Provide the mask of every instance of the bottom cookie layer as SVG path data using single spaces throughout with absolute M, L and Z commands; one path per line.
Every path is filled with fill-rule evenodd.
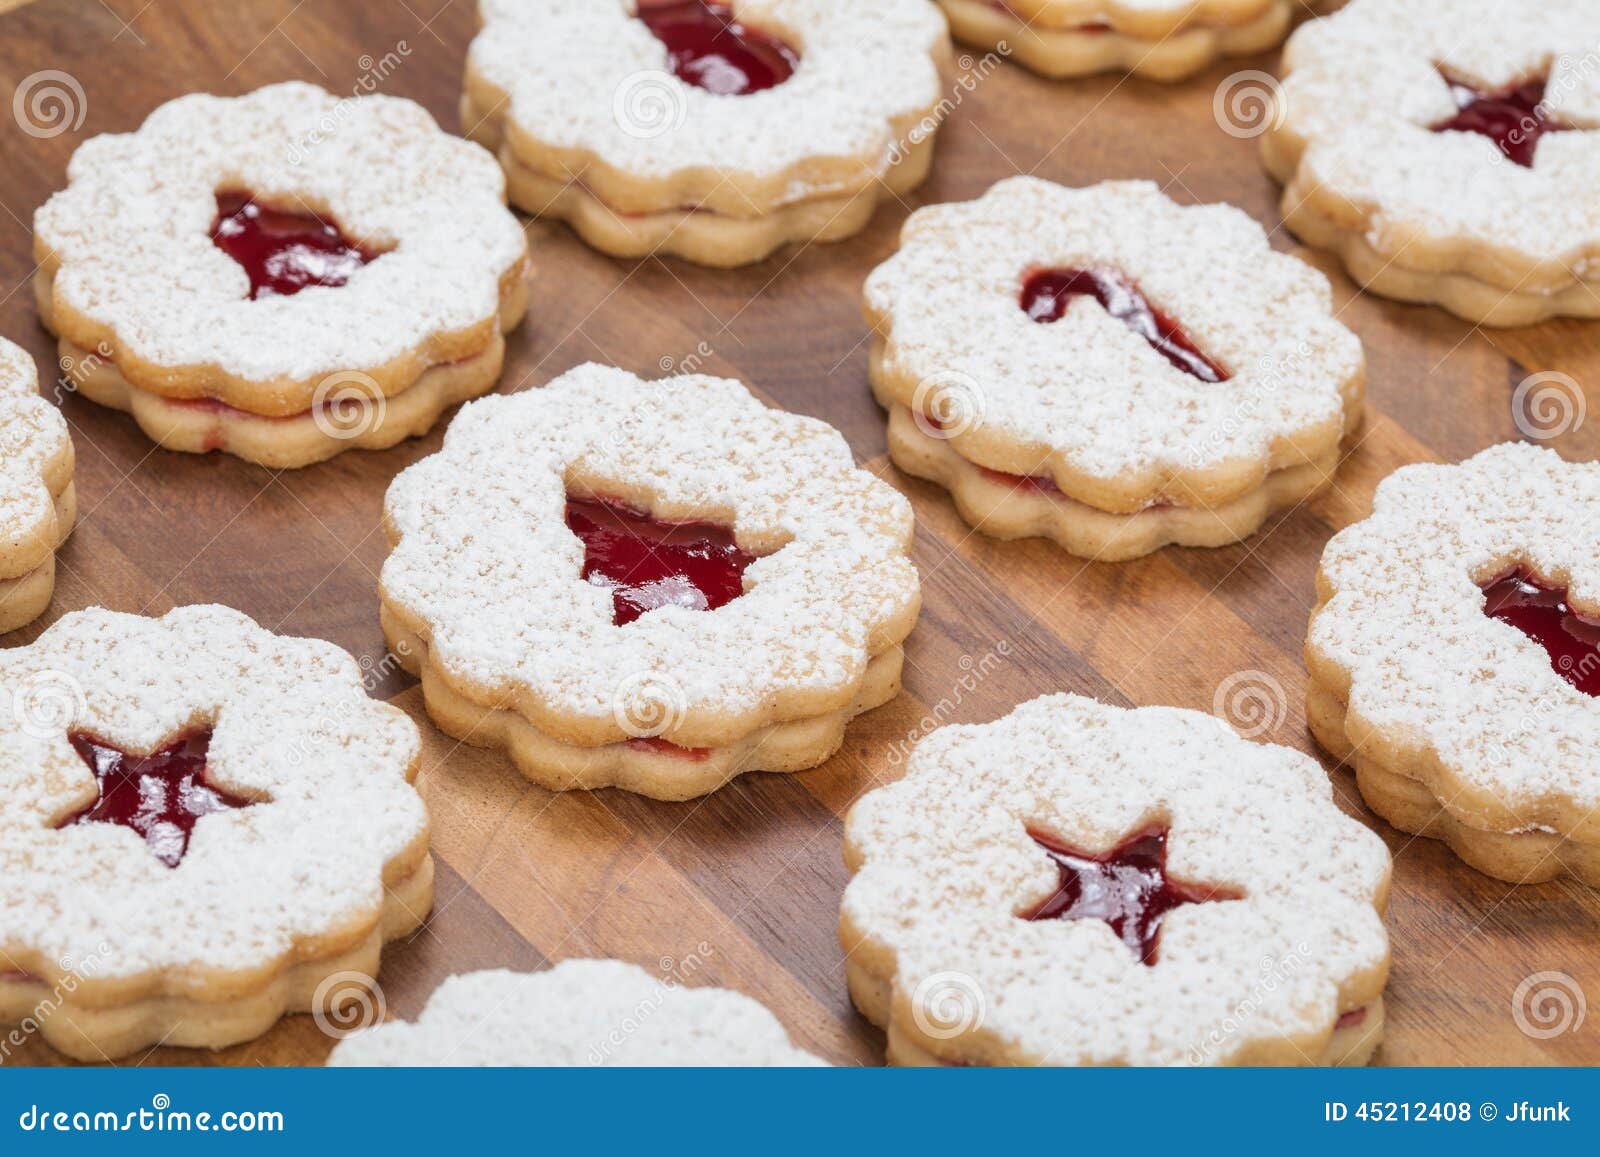
M 326 460 L 347 449 L 384 449 L 430 430 L 448 407 L 491 391 L 500 376 L 505 346 L 498 331 L 488 348 L 472 358 L 430 367 L 410 387 L 385 398 L 361 391 L 359 375 L 349 375 L 350 391 L 333 388 L 322 410 L 283 417 L 265 417 L 216 402 L 172 399 L 132 386 L 114 363 L 63 339 L 58 343 L 63 362 L 78 367 L 75 389 L 92 402 L 129 413 L 147 436 L 167 450 L 191 453 L 223 452 L 272 469 L 298 468 Z M 341 376 L 331 375 L 336 388 Z
M 382 916 L 366 937 L 353 947 L 326 958 L 299 962 L 283 970 L 258 991 L 232 999 L 211 1002 L 166 995 L 110 1007 L 88 1007 L 76 1002 L 65 986 L 0 976 L 0 1025 L 20 1026 L 22 1031 L 37 1031 L 48 1044 L 71 1059 L 88 1062 L 108 1062 L 157 1044 L 218 1049 L 260 1037 L 285 1015 L 319 1010 L 336 1014 L 338 1004 L 357 998 L 361 981 L 376 978 L 384 943 L 410 934 L 420 926 L 433 904 L 434 870 L 432 857 L 426 855 L 414 871 L 386 888 Z M 332 978 L 339 978 L 328 992 L 320 991 Z
M 888 443 L 890 458 L 902 471 L 946 487 L 963 519 L 980 532 L 1002 539 L 1045 537 L 1077 556 L 1104 562 L 1128 561 L 1170 545 L 1219 548 L 1253 535 L 1274 512 L 1295 506 L 1330 483 L 1338 464 L 1337 452 L 1319 460 L 1273 472 L 1259 489 L 1214 508 L 1160 506 L 1129 514 L 1111 513 L 1086 505 L 1058 492 L 1015 486 L 961 457 L 948 441 L 924 434 L 907 408 L 895 404 L 889 408 Z
M 640 258 L 654 254 L 672 255 L 710 267 L 729 268 L 758 262 L 788 243 L 840 241 L 863 230 L 883 196 L 906 194 L 925 179 L 933 157 L 933 133 L 911 145 L 897 164 L 853 194 L 808 197 L 755 217 L 742 218 L 694 208 L 636 214 L 619 212 L 575 179 L 552 176 L 530 167 L 501 142 L 494 123 L 479 115 L 469 98 L 462 97 L 462 124 L 476 126 L 471 137 L 497 153 L 507 178 L 509 201 L 532 216 L 564 220 L 589 246 L 616 257 Z
M 1401 768 L 1384 765 L 1352 744 L 1345 729 L 1349 706 L 1344 697 L 1313 678 L 1308 685 L 1307 721 L 1314 738 L 1330 754 L 1353 769 L 1359 790 L 1368 808 L 1400 831 L 1444 841 L 1461 860 L 1486 875 L 1518 884 L 1544 882 L 1569 874 L 1592 886 L 1600 886 L 1600 846 L 1575 842 L 1557 832 L 1539 829 L 1499 832 L 1473 827 L 1459 819 L 1425 782 Z
M 871 658 L 853 701 L 842 710 L 765 726 L 730 745 L 690 750 L 644 740 L 585 747 L 556 740 L 513 711 L 480 705 L 460 694 L 439 677 L 429 661 L 427 643 L 395 621 L 385 610 L 381 617 L 389 647 L 409 672 L 421 679 L 427 713 L 442 731 L 467 744 L 506 751 L 524 777 L 551 791 L 616 787 L 659 800 L 680 801 L 706 795 L 747 771 L 794 772 L 813 768 L 833 755 L 842 744 L 846 725 L 856 716 L 894 699 L 900 689 L 903 650 L 897 645 Z
M 886 1060 L 890 1065 L 912 1067 L 945 1066 L 978 1062 L 942 1058 L 924 1048 L 896 1025 L 893 1015 L 894 989 L 891 980 L 875 976 L 852 959 L 846 965 L 848 987 L 852 1002 L 865 1018 L 884 1031 L 887 1039 Z M 1380 996 L 1357 1012 L 1362 1012 L 1358 1023 L 1335 1027 L 1325 1044 L 1315 1056 L 1308 1055 L 1292 1042 L 1285 1040 L 1270 1058 L 1254 1054 L 1238 1063 L 1257 1065 L 1361 1066 L 1368 1063 L 1381 1042 L 1385 1023 L 1384 999 Z
M 1052 78 L 1077 77 L 1112 71 L 1128 72 L 1153 80 L 1176 81 L 1194 75 L 1222 56 L 1253 54 L 1274 47 L 1282 40 L 1291 22 L 1292 7 L 1288 0 L 1276 0 L 1260 17 L 1240 25 L 1191 26 L 1158 39 L 1146 39 L 1103 27 L 1052 28 L 1037 22 L 1025 22 L 1008 10 L 987 0 L 939 0 L 956 39 L 981 49 L 1001 51 L 1033 71 Z
M 1600 318 L 1600 283 L 1573 279 L 1567 286 L 1547 292 L 1529 292 L 1488 282 L 1463 271 L 1425 270 L 1401 264 L 1397 256 L 1378 252 L 1363 233 L 1348 228 L 1321 212 L 1306 191 L 1292 182 L 1284 191 L 1282 209 L 1285 225 L 1305 244 L 1338 254 L 1351 278 L 1375 294 L 1406 302 L 1435 305 L 1471 322 L 1494 327 L 1524 326 L 1559 317 Z
M 56 561 L 53 549 L 49 556 L 37 566 L 21 575 L 0 579 L 0 634 L 19 629 L 39 617 L 48 607 L 55 591 Z M 77 504 L 75 484 L 68 482 L 60 493 L 54 497 L 57 534 L 56 549 L 68 538 L 76 520 Z

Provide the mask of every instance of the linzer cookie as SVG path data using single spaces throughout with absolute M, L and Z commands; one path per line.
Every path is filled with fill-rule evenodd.
M 747 996 L 726 989 L 684 987 L 676 979 L 652 976 L 640 967 L 613 960 L 568 960 L 543 973 L 481 972 L 449 978 L 434 992 L 416 1023 L 390 1022 L 347 1037 L 332 1051 L 327 1064 L 337 1067 L 476 1066 L 648 1066 L 652 1067 L 755 1066 L 818 1066 L 824 1062 L 792 1045 L 773 1013 Z
M 886 1029 L 890 1063 L 972 1065 L 1279 1065 L 1366 1063 L 1382 1036 L 1389 951 L 1383 922 L 1391 860 L 1381 840 L 1335 806 L 1328 777 L 1314 760 L 1283 746 L 1247 743 L 1210 715 L 1170 708 L 1121 709 L 1069 694 L 1034 699 L 992 724 L 939 728 L 913 750 L 904 780 L 866 794 L 846 816 L 845 859 L 853 877 L 844 894 L 840 927 L 852 1000 L 867 1018 Z
M 1600 8 L 1590 0 L 1544 0 L 1535 11 L 1495 0 L 1356 0 L 1334 16 L 1303 26 L 1288 43 L 1274 129 L 1263 138 L 1265 164 L 1285 186 L 1282 208 L 1287 226 L 1307 243 L 1339 253 L 1353 278 L 1383 296 L 1437 304 L 1469 320 L 1491 325 L 1521 325 L 1556 316 L 1600 317 L 1600 275 L 1596 271 L 1600 226 L 1592 210 L 1592 192 L 1600 181 L 1600 72 L 1592 64 L 1600 37 Z
M 672 254 L 715 267 L 758 261 L 787 242 L 839 240 L 862 230 L 882 197 L 903 195 L 923 180 L 931 162 L 942 94 L 938 66 L 949 54 L 946 24 L 926 0 L 880 0 L 859 5 L 813 0 L 619 0 L 480 0 L 481 30 L 469 49 L 461 117 L 465 133 L 498 153 L 514 204 L 530 213 L 566 221 L 589 245 L 616 256 Z
M 158 108 L 135 133 L 96 137 L 79 148 L 68 169 L 69 183 L 35 214 L 36 295 L 42 320 L 57 335 L 80 392 L 97 403 L 128 411 L 147 434 L 168 449 L 199 453 L 218 449 L 274 468 L 305 466 L 350 448 L 382 448 L 429 429 L 447 406 L 491 390 L 501 372 L 505 334 L 525 312 L 526 242 L 504 199 L 504 177 L 483 149 L 443 133 L 420 105 L 380 95 L 341 100 L 309 84 L 273 85 L 237 99 L 190 94 Z
M 18 346 L 0 338 L 0 634 L 18 629 L 37 618 L 47 608 L 55 587 L 55 552 L 71 531 L 75 519 L 74 448 L 65 422 L 58 411 L 39 396 L 37 374 L 32 358 Z
M 897 491 L 855 465 L 843 437 L 823 422 L 766 408 L 739 382 L 695 375 L 648 382 L 620 370 L 585 364 L 539 390 L 474 402 L 453 420 L 441 451 L 401 473 L 386 497 L 386 524 L 393 550 L 380 576 L 385 634 L 422 684 L 429 714 L 444 731 L 468 743 L 507 749 L 525 776 L 550 789 L 620 787 L 664 800 L 707 794 L 744 770 L 795 771 L 818 765 L 840 746 L 847 721 L 899 692 L 903 641 L 919 613 L 919 581 L 907 554 L 913 527 L 910 505 Z
M 1396 471 L 1378 487 L 1372 516 L 1335 536 L 1323 557 L 1306 653 L 1311 682 L 1307 720 L 1321 745 L 1353 766 L 1360 789 L 1370 808 L 1400 829 L 1444 840 L 1466 862 L 1490 875 L 1522 884 L 1567 875 L 1600 885 L 1600 582 L 1600 464 L 1565 462 L 1553 451 L 1508 442 L 1455 466 L 1415 465 Z
M 1365 360 L 1359 340 L 1334 318 L 1328 281 L 1304 262 L 1272 250 L 1260 225 L 1230 205 L 1179 206 L 1148 182 L 1114 182 L 1077 190 L 1026 177 L 1002 181 L 977 201 L 922 208 L 906 222 L 899 252 L 873 272 L 866 283 L 866 313 L 877 334 L 870 363 L 873 392 L 889 413 L 889 452 L 900 469 L 947 487 L 964 519 L 997 538 L 1048 537 L 1074 554 L 1111 562 L 1137 557 L 1166 545 L 1220 546 L 1248 537 L 1273 513 L 1296 504 L 1332 481 L 1342 438 L 1359 424 L 1365 393 Z
M 1154 80 L 1182 80 L 1202 70 L 1221 57 L 1257 53 L 1276 46 L 1288 31 L 1296 6 L 1289 0 L 938 0 L 958 40 L 1004 55 L 1045 76 L 1059 78 L 1125 71 Z
M 355 661 L 328 643 L 276 636 L 229 608 L 196 605 L 154 619 L 96 609 L 67 615 L 29 646 L 0 651 L 0 1015 L 0 1024 L 36 1023 L 46 1042 L 75 1059 L 102 1062 L 157 1043 L 215 1048 L 258 1037 L 286 1013 L 337 1007 L 355 994 L 346 981 L 376 976 L 383 944 L 418 927 L 431 906 L 433 881 L 425 808 L 410 782 L 416 772 L 421 741 L 404 713 L 368 698 Z

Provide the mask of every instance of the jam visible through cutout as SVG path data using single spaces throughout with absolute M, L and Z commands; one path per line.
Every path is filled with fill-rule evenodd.
M 1034 322 L 1049 323 L 1060 320 L 1074 296 L 1092 296 L 1107 312 L 1143 338 L 1177 368 L 1204 382 L 1213 383 L 1228 381 L 1228 373 L 1199 349 L 1176 321 L 1153 307 L 1136 285 L 1118 273 L 1108 270 L 1051 268 L 1027 272 L 1020 297 L 1020 306 Z
M 95 775 L 99 788 L 98 800 L 62 823 L 60 827 L 86 823 L 111 823 L 129 828 L 141 835 L 154 855 L 168 867 L 177 867 L 186 853 L 193 830 L 200 817 L 221 811 L 252 806 L 255 801 L 235 797 L 205 782 L 210 730 L 183 734 L 150 755 L 132 755 L 79 731 L 69 734 L 71 745 Z
M 704 0 L 640 0 L 637 16 L 667 48 L 673 73 L 683 81 L 718 95 L 745 95 L 775 87 L 791 77 L 801 57 L 786 43 L 737 21 L 730 5 Z
M 1544 134 L 1571 130 L 1573 126 L 1560 122 L 1543 106 L 1548 80 L 1541 77 L 1495 93 L 1481 90 L 1440 70 L 1449 87 L 1458 110 L 1454 116 L 1431 126 L 1433 132 L 1455 131 L 1477 133 L 1490 139 L 1509 160 L 1522 167 L 1532 167 L 1539 141 Z
M 335 225 L 313 214 L 267 208 L 245 193 L 225 192 L 217 194 L 218 216 L 212 228 L 212 242 L 245 270 L 250 280 L 252 300 L 277 296 L 291 296 L 310 286 L 338 287 L 344 285 L 357 270 L 380 256 L 349 241 Z
M 697 610 L 716 610 L 743 594 L 743 572 L 757 557 L 738 548 L 731 528 L 710 522 L 666 522 L 613 500 L 567 498 L 566 526 L 584 542 L 585 556 L 581 575 L 587 582 L 612 590 L 615 625 L 624 626 L 650 611 L 670 605 Z
M 1600 622 L 1582 617 L 1573 612 L 1567 602 L 1567 589 L 1548 586 L 1526 571 L 1517 571 L 1485 584 L 1484 613 L 1489 617 L 1509 624 L 1542 646 L 1549 655 L 1553 669 L 1585 695 L 1600 697 Z
M 1018 915 L 1030 921 L 1096 919 L 1106 922 L 1138 960 L 1147 966 L 1155 964 L 1159 933 L 1164 917 L 1173 910 L 1187 904 L 1238 899 L 1237 895 L 1224 889 L 1173 881 L 1165 875 L 1167 829 L 1148 830 L 1134 835 L 1102 857 L 1089 856 L 1069 848 L 1055 838 L 1030 828 L 1027 833 L 1055 862 L 1061 876 L 1056 892 L 1041 904 Z

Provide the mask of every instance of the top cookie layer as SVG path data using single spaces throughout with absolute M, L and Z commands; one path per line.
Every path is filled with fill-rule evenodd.
M 450 977 L 436 989 L 416 1023 L 392 1022 L 344 1039 L 328 1058 L 329 1066 L 816 1066 L 823 1062 L 792 1045 L 775 1017 L 755 1000 L 727 989 L 685 988 L 674 977 L 656 978 L 637 966 L 611 960 L 568 960 L 545 972 L 532 974 L 492 971 Z
M 367 935 L 382 910 L 386 866 L 407 855 L 414 865 L 426 852 L 427 818 L 410 782 L 421 747 L 416 727 L 400 710 L 368 699 L 354 659 L 326 642 L 279 637 L 227 607 L 194 606 L 153 619 L 96 609 L 66 615 L 30 646 L 0 651 L 0 896 L 0 957 L 49 980 L 72 962 L 94 961 L 79 989 L 115 988 L 121 997 L 192 994 L 207 984 L 246 976 L 257 983 L 308 951 L 316 957 Z M 127 752 L 150 753 L 194 728 L 211 728 L 206 781 L 229 794 L 262 803 L 201 817 L 180 863 L 168 868 L 133 829 L 112 823 L 60 824 L 97 800 L 96 778 L 68 740 L 77 731 Z
M 1456 466 L 1413 465 L 1393 473 L 1378 487 L 1372 516 L 1338 534 L 1328 545 L 1318 579 L 1323 602 L 1311 624 L 1307 651 L 1313 675 L 1350 695 L 1346 730 L 1354 742 L 1401 754 L 1424 775 L 1443 805 L 1472 826 L 1501 831 L 1541 828 L 1600 843 L 1600 702 L 1582 693 L 1553 668 L 1549 653 L 1519 630 L 1485 615 L 1482 584 L 1521 566 L 1568 592 L 1568 604 L 1578 613 L 1600 619 L 1600 464 L 1566 463 L 1553 451 L 1507 442 Z
M 666 47 L 634 16 L 630 0 L 480 0 L 483 29 L 469 48 L 468 72 L 509 97 L 507 125 L 515 152 L 558 151 L 576 176 L 591 162 L 639 179 L 700 176 L 701 195 L 732 177 L 778 184 L 776 193 L 785 202 L 856 187 L 894 162 L 909 118 L 920 117 L 941 98 L 936 59 L 949 41 L 937 8 L 921 0 L 877 0 L 873 3 L 840 4 L 827 0 L 731 0 L 737 19 L 778 34 L 801 54 L 793 76 L 772 89 L 741 96 L 718 95 L 685 83 L 670 73 Z
M 53 492 L 66 486 L 51 487 L 52 476 L 59 475 L 70 481 L 73 450 L 67 426 L 59 411 L 38 395 L 38 379 L 33 359 L 22 348 L 0 338 L 0 581 L 21 577 L 41 565 L 56 547 L 58 537 Z
M 1333 317 L 1329 286 L 1324 276 L 1294 257 L 1273 252 L 1260 225 L 1230 205 L 1179 206 L 1148 182 L 1112 182 L 1078 190 L 1025 176 L 1002 181 L 977 201 L 924 207 L 906 221 L 900 251 L 873 272 L 866 283 L 866 309 L 884 344 L 874 383 L 883 401 L 949 420 L 943 433 L 964 458 L 1012 474 L 1050 474 L 1064 492 L 1106 509 L 1134 509 L 1166 499 L 1184 505 L 1221 502 L 1258 487 L 1269 471 L 1331 454 L 1359 408 L 1365 372 L 1361 342 Z M 1051 268 L 1108 269 L 1125 276 L 1232 376 L 1222 383 L 1204 382 L 1180 370 L 1090 297 L 1073 298 L 1057 322 L 1036 323 L 1019 303 L 1025 277 L 1032 271 Z
M 641 734 L 625 705 L 646 684 L 663 694 L 651 732 L 682 746 L 720 746 L 770 722 L 794 718 L 795 702 L 811 704 L 806 714 L 842 709 L 859 684 L 869 657 L 899 642 L 909 628 L 919 599 L 918 575 L 906 556 L 913 528 L 910 505 L 897 491 L 855 465 L 843 437 L 822 421 L 766 408 L 739 382 L 694 375 L 647 383 L 621 370 L 590 364 L 573 370 L 541 389 L 469 403 L 452 422 L 441 451 L 401 473 L 389 490 L 385 511 L 395 549 L 381 573 L 385 606 L 429 642 L 431 666 L 473 702 L 509 704 L 541 729 L 571 743 L 608 744 Z M 710 613 L 665 606 L 623 626 L 614 625 L 612 594 L 580 578 L 585 548 L 564 522 L 568 495 L 612 498 L 670 521 L 714 520 L 732 525 L 740 547 L 761 556 L 744 571 L 744 595 Z
M 500 306 L 502 279 L 520 269 L 526 248 L 521 228 L 504 204 L 504 175 L 485 149 L 442 132 L 424 109 L 408 100 L 382 96 L 339 99 L 311 85 L 288 82 L 233 99 L 193 94 L 162 105 L 134 133 L 96 136 L 77 149 L 68 168 L 69 184 L 35 213 L 36 257 L 54 276 L 51 325 L 85 349 L 105 341 L 128 379 L 169 394 L 173 377 L 203 373 L 214 396 L 254 412 L 274 413 L 273 400 L 309 408 L 318 378 L 340 370 L 362 370 L 403 389 L 433 360 L 471 355 L 490 343 Z M 248 277 L 211 239 L 219 191 L 245 191 L 276 207 L 310 211 L 337 221 L 342 232 L 368 249 L 385 251 L 337 288 L 313 286 L 291 296 L 250 301 Z
M 969 1010 L 959 1026 L 895 1024 L 918 1035 L 917 1043 L 947 1059 L 1008 1063 L 1099 1064 L 1246 1063 L 1289 1040 L 1313 1059 L 1326 1044 L 1340 1011 L 1375 1000 L 1387 974 L 1387 940 L 1379 913 L 1386 897 L 1390 858 L 1380 839 L 1336 808 L 1327 775 L 1315 761 L 1288 748 L 1245 742 L 1209 715 L 1168 708 L 1120 709 L 1068 694 L 1029 701 L 993 724 L 942 727 L 916 747 L 903 780 L 862 797 L 846 820 L 847 860 L 858 871 L 844 893 L 843 920 L 864 942 L 856 951 L 889 953 L 897 997 L 916 998 L 957 976 Z M 1166 826 L 1168 877 L 1231 891 L 1243 898 L 1178 907 L 1162 923 L 1157 962 L 1143 965 L 1104 921 L 1018 918 L 1057 890 L 1059 871 L 1028 830 L 1042 831 L 1089 856 L 1104 853 L 1152 826 Z M 949 1010 L 920 1009 L 929 1023 Z
M 1411 251 L 1404 264 L 1426 266 L 1425 251 L 1471 245 L 1514 256 L 1513 269 L 1534 261 L 1557 264 L 1574 277 L 1593 277 L 1600 238 L 1591 192 L 1600 184 L 1600 72 L 1586 59 L 1600 42 L 1600 10 L 1589 0 L 1541 0 L 1535 10 L 1497 0 L 1355 0 L 1338 13 L 1302 26 L 1286 45 L 1279 128 L 1274 136 L 1291 156 L 1298 153 L 1297 186 L 1303 194 L 1317 188 L 1363 213 L 1367 238 L 1381 254 Z M 1547 74 L 1546 114 L 1581 130 L 1546 134 L 1539 142 L 1531 169 L 1510 162 L 1489 138 L 1474 133 L 1430 131 L 1458 111 L 1445 74 L 1495 92 Z

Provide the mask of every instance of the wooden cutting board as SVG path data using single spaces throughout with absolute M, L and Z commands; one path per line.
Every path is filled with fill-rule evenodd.
M 743 379 L 777 405 L 824 418 L 842 430 L 861 460 L 912 498 L 927 605 L 908 645 L 905 694 L 855 723 L 837 757 L 806 775 L 753 775 L 700 802 L 669 806 L 614 791 L 553 795 L 524 782 L 501 757 L 452 744 L 430 728 L 404 675 L 386 674 L 379 691 L 415 713 L 428 739 L 420 785 L 434 818 L 439 902 L 426 929 L 387 950 L 380 982 L 390 1013 L 411 1019 L 445 975 L 490 967 L 534 968 L 570 956 L 616 956 L 744 990 L 772 1007 L 801 1044 L 841 1063 L 879 1063 L 883 1039 L 850 1009 L 834 927 L 841 888 L 840 817 L 862 792 L 899 774 L 890 753 L 934 723 L 987 721 L 1040 693 L 1066 689 L 1125 704 L 1173 704 L 1210 711 L 1222 683 L 1242 671 L 1282 687 L 1281 717 L 1264 737 L 1314 752 L 1304 727 L 1302 647 L 1318 558 L 1330 534 L 1366 514 L 1376 482 L 1405 462 L 1459 459 L 1518 433 L 1510 405 L 1514 385 L 1536 370 L 1570 374 L 1600 407 L 1600 324 L 1558 323 L 1510 331 L 1479 331 L 1439 311 L 1364 297 L 1326 260 L 1342 316 L 1367 342 L 1373 408 L 1336 486 L 1244 544 L 1221 550 L 1167 550 L 1134 564 L 1088 565 L 1039 542 L 1003 543 L 969 532 L 939 489 L 901 476 L 885 461 L 883 416 L 868 394 L 859 291 L 866 272 L 892 252 L 905 213 L 921 204 L 970 198 L 1019 171 L 1078 185 L 1109 178 L 1153 178 L 1181 201 L 1232 201 L 1274 229 L 1277 191 L 1256 160 L 1254 142 L 1224 133 L 1213 117 L 1213 94 L 1234 70 L 1275 66 L 1269 56 L 1222 65 L 1176 88 L 1117 78 L 1049 84 L 1008 65 L 966 91 L 943 131 L 933 179 L 851 241 L 787 252 L 754 268 L 718 273 L 671 261 L 618 262 L 588 251 L 563 228 L 529 224 L 536 268 L 529 321 L 512 339 L 502 390 L 534 389 L 579 362 L 600 359 L 652 377 L 679 366 Z M 226 602 L 279 632 L 326 637 L 385 673 L 375 589 L 385 550 L 379 511 L 390 478 L 439 446 L 441 431 L 383 453 L 352 453 L 304 471 L 275 473 L 222 456 L 191 457 L 155 450 L 128 419 L 64 393 L 60 402 L 77 439 L 82 520 L 61 557 L 61 582 L 49 616 L 7 643 L 27 642 L 59 614 L 94 604 L 156 615 L 182 603 Z M 0 113 L 22 80 L 45 68 L 65 71 L 83 87 L 82 124 L 39 138 L 0 118 L 0 333 L 29 347 L 48 372 L 55 357 L 31 305 L 31 213 L 62 182 L 70 153 L 91 134 L 134 129 L 158 104 L 193 89 L 232 94 L 293 77 L 348 93 L 377 60 L 397 58 L 382 91 L 418 100 L 453 130 L 463 57 L 474 23 L 471 0 L 258 0 L 45 0 L 0 18 Z M 1565 971 L 1600 1002 L 1600 897 L 1573 881 L 1517 888 L 1468 870 L 1438 844 L 1393 833 L 1363 809 L 1348 773 L 1333 774 L 1342 804 L 1382 832 L 1395 853 L 1389 1031 L 1379 1059 L 1393 1064 L 1600 1063 L 1600 1009 L 1581 1026 L 1544 1040 L 1524 1034 L 1513 1017 L 1513 994 L 1531 973 Z M 148 1063 L 319 1063 L 331 1043 L 304 1015 L 223 1054 L 156 1049 Z M 1600 415 L 1553 443 L 1571 458 L 1593 458 L 1600 447 Z M 34 1043 L 11 1059 L 49 1064 L 55 1054 Z

